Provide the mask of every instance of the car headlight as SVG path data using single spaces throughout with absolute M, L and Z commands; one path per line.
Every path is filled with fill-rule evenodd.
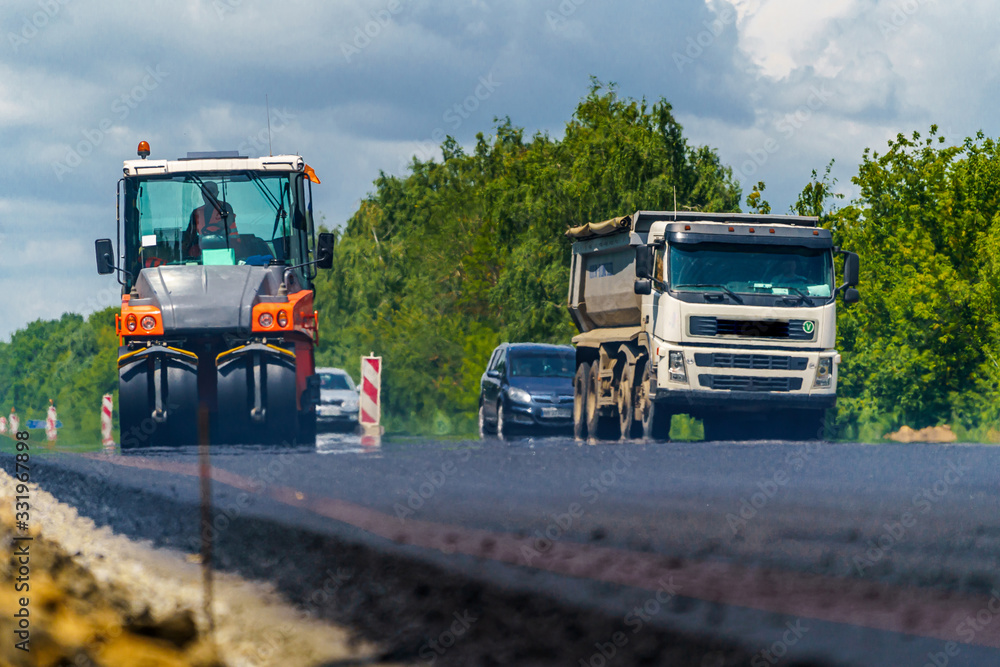
M 670 351 L 668 358 L 668 371 L 670 381 L 687 382 L 684 354 L 683 351 Z
M 526 391 L 522 389 L 514 387 L 508 389 L 508 396 L 512 401 L 520 403 L 530 403 L 532 399 L 530 394 Z
M 830 387 L 832 382 L 833 377 L 834 361 L 832 357 L 820 357 L 817 364 L 816 373 L 814 384 L 815 387 Z
M 343 409 L 347 411 L 357 411 L 359 403 L 357 399 L 348 399 L 343 402 Z

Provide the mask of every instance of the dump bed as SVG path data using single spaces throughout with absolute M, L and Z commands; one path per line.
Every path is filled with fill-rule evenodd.
M 617 230 L 599 235 L 595 235 L 575 241 L 573 247 L 569 296 L 569 311 L 581 333 L 597 328 L 633 326 L 640 324 L 640 297 L 634 293 L 635 271 L 635 250 L 630 244 L 629 226 L 619 226 Z

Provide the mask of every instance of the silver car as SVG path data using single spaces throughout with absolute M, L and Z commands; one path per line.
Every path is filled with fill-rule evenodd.
M 316 372 L 320 377 L 320 403 L 317 407 L 317 425 L 322 426 L 336 426 L 354 428 L 358 423 L 359 399 L 359 391 L 351 377 L 346 371 L 336 368 L 318 368 Z

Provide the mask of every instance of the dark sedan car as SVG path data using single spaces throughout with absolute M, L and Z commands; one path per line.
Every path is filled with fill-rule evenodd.
M 495 349 L 481 380 L 479 422 L 481 436 L 493 430 L 502 438 L 516 431 L 538 431 L 552 429 L 570 429 L 572 425 L 573 395 L 573 379 L 575 371 L 575 350 L 569 346 L 523 343 L 513 344 L 505 343 Z

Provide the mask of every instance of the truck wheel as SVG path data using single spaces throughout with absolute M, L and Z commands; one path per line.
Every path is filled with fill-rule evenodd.
M 648 362 L 643 367 L 642 382 L 636 390 L 638 394 L 636 403 L 641 406 L 641 417 L 642 435 L 646 440 L 661 441 L 669 440 L 669 433 L 672 414 L 654 400 L 648 391 L 652 381 L 652 371 Z
M 619 429 L 621 440 L 629 439 L 635 436 L 634 427 L 639 424 L 635 419 L 635 404 L 634 367 L 626 364 L 619 382 L 618 397 Z
M 600 368 L 599 363 L 593 363 L 590 368 L 587 392 L 586 411 L 588 437 L 594 439 L 616 439 L 615 426 L 610 418 L 602 416 L 599 409 L 598 401 L 600 394 Z
M 587 361 L 578 366 L 574 379 L 574 405 L 573 409 L 574 431 L 574 437 L 577 439 L 585 439 L 587 436 L 587 412 L 590 365 Z

